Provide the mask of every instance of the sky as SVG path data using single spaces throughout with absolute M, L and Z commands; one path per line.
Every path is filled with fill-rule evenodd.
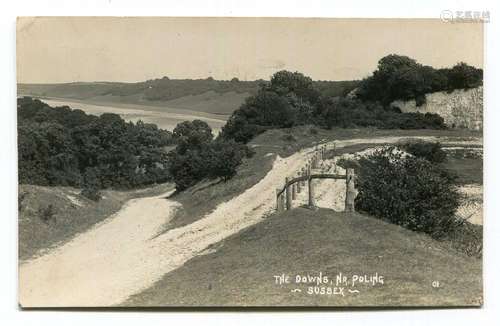
M 58 83 L 82 81 L 110 81 L 135 82 L 167 76 L 172 79 L 191 79 L 212 77 L 225 80 L 236 77 L 242 80 L 268 79 L 275 72 L 283 69 L 301 72 L 315 80 L 350 80 L 363 78 L 371 74 L 380 58 L 391 53 L 410 56 L 421 63 L 439 68 L 451 66 L 461 61 L 483 68 L 483 25 L 476 23 L 452 23 L 434 19 L 327 19 L 279 18 L 173 18 L 143 17 L 139 18 L 95 17 L 22 17 L 17 20 L 17 75 L 19 83 Z

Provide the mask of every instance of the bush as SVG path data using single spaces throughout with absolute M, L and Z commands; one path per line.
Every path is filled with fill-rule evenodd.
M 252 153 L 247 146 L 234 140 L 227 140 L 221 137 L 213 140 L 211 129 L 205 122 L 198 121 L 180 123 L 174 130 L 174 137 L 179 138 L 179 144 L 176 149 L 168 154 L 169 167 L 169 171 L 176 185 L 176 189 L 180 191 L 184 190 L 194 185 L 198 182 L 206 178 L 210 179 L 219 178 L 226 181 L 235 175 L 237 167 L 240 165 L 244 157 L 252 155 Z
M 376 127 L 384 129 L 442 129 L 446 128 L 443 118 L 436 114 L 428 113 L 402 113 L 391 107 L 384 107 L 376 103 L 363 102 L 356 99 L 342 98 L 323 102 L 320 110 L 320 118 L 317 122 L 328 129 L 337 126 L 345 128 L 356 127 Z
M 319 133 L 317 128 L 312 127 L 310 128 L 309 129 L 309 134 L 312 135 L 317 135 Z
M 207 163 L 199 150 L 188 150 L 182 153 L 175 151 L 169 153 L 169 169 L 175 183 L 177 191 L 181 191 L 184 190 L 195 184 L 207 176 Z
M 441 163 L 445 161 L 447 156 L 446 152 L 442 148 L 441 144 L 438 142 L 427 142 L 418 140 L 420 141 L 409 142 L 401 146 L 402 149 L 416 157 L 424 158 L 430 162 L 435 163 Z
M 54 206 L 51 204 L 47 205 L 49 206 L 44 207 L 40 207 L 38 210 L 38 214 L 40 218 L 43 222 L 47 223 L 53 220 L 55 220 L 55 216 L 56 212 Z
M 339 158 L 336 163 L 339 167 L 341 167 L 345 169 L 349 169 L 351 168 L 356 170 L 360 168 L 358 161 L 353 159 Z
M 281 137 L 282 139 L 283 140 L 287 142 L 296 142 L 297 140 L 295 136 L 291 134 L 286 134 Z
M 454 183 L 455 178 L 439 166 L 419 157 L 407 156 L 391 147 L 392 148 L 381 149 L 370 155 L 359 160 L 360 167 L 358 171 L 357 186 L 359 193 L 355 203 L 357 209 L 368 213 L 375 217 L 400 225 L 411 230 L 428 233 L 438 239 L 456 227 L 458 222 L 454 216 L 459 203 L 459 194 Z
M 100 185 L 99 179 L 98 178 L 96 169 L 88 168 L 87 169 L 84 175 L 84 179 L 83 188 L 81 192 L 81 195 L 89 199 L 94 201 L 98 201 L 101 199 L 101 195 L 99 191 Z
M 207 163 L 207 176 L 210 178 L 220 178 L 225 182 L 235 175 L 237 171 L 237 167 L 241 164 L 244 157 L 251 154 L 247 150 L 247 146 L 236 142 L 232 140 L 227 141 L 223 140 L 217 140 L 210 144 L 204 151 L 202 155 Z

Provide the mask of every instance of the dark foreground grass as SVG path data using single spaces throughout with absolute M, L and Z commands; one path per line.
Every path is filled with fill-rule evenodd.
M 453 137 L 464 139 L 471 137 L 482 137 L 481 132 L 466 130 L 386 130 L 371 128 L 350 129 L 336 128 L 329 130 L 323 129 L 313 126 L 299 126 L 294 128 L 269 130 L 253 139 L 248 145 L 256 152 L 252 157 L 244 160 L 243 164 L 238 167 L 237 175 L 227 182 L 209 181 L 202 182 L 191 188 L 175 195 L 170 198 L 181 203 L 182 207 L 165 228 L 166 230 L 183 226 L 191 223 L 201 218 L 206 214 L 212 211 L 220 204 L 233 198 L 259 182 L 270 170 L 276 155 L 286 157 L 300 150 L 325 141 L 340 140 L 359 138 L 368 138 L 388 136 L 405 136 L 409 137 L 420 136 Z M 356 152 L 373 146 L 373 144 L 359 144 L 340 149 L 337 154 Z
M 446 243 L 436 241 L 424 234 L 419 234 L 374 218 L 355 213 L 339 213 L 326 209 L 314 211 L 301 208 L 280 214 L 275 214 L 259 223 L 213 246 L 207 254 L 196 257 L 178 269 L 167 274 L 151 288 L 130 298 L 124 305 L 129 306 L 358 306 L 459 306 L 480 305 L 482 301 L 482 280 L 481 260 L 458 253 L 450 248 Z M 358 284 L 353 287 L 342 286 L 345 295 L 312 295 L 307 293 L 309 287 L 314 287 L 316 283 L 294 284 L 296 275 L 317 276 L 320 272 L 331 279 L 341 272 L 351 281 L 353 275 L 378 275 L 384 277 L 384 284 Z M 291 283 L 276 285 L 274 275 L 289 275 Z M 318 286 L 335 287 L 331 284 L 321 284 Z M 361 291 L 351 294 L 348 289 Z M 298 288 L 303 292 L 291 292 Z
M 29 185 L 19 185 L 19 193 L 23 199 L 20 206 L 18 229 L 19 258 L 23 260 L 28 259 L 68 240 L 77 234 L 87 230 L 119 210 L 128 199 L 158 195 L 173 189 L 173 184 L 163 184 L 144 189 L 128 191 L 116 191 L 108 190 L 102 191 L 103 198 L 97 203 L 79 195 L 80 189 L 65 187 L 48 187 Z M 49 205 L 53 207 L 52 214 L 45 213 Z

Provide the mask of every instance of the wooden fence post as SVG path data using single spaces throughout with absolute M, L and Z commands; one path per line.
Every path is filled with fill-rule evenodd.
M 349 168 L 347 169 L 346 170 L 346 187 L 345 208 L 345 212 L 353 212 L 355 211 L 354 202 L 356 195 L 354 179 L 355 175 L 354 170 L 355 169 Z
M 311 208 L 315 208 L 314 188 L 313 180 L 310 176 L 308 179 L 308 206 Z
M 285 179 L 285 184 L 286 190 L 285 188 L 286 200 L 286 209 L 289 210 L 292 208 L 292 200 L 291 187 L 292 186 L 288 185 L 289 178 L 287 176 Z
M 333 169 L 334 173 L 337 173 L 337 166 L 335 156 L 336 152 L 335 154 L 335 144 L 334 142 L 333 147 L 334 147 L 332 151 L 332 157 L 333 165 Z
M 277 212 L 281 212 L 283 211 L 283 207 L 282 194 L 279 194 L 281 190 L 282 189 L 277 188 L 276 191 L 276 208 Z
M 296 184 L 298 183 L 295 183 L 291 185 L 292 189 L 292 200 L 295 200 L 296 198 Z
M 301 181 L 300 181 L 296 183 L 296 190 L 297 194 L 301 192 Z M 299 172 L 297 175 L 299 177 L 301 176 Z

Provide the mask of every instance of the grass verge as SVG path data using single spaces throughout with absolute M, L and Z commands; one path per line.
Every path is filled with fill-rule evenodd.
M 167 274 L 150 288 L 130 298 L 124 305 L 129 306 L 357 306 L 461 306 L 478 305 L 482 303 L 482 279 L 481 260 L 450 250 L 449 244 L 437 241 L 424 234 L 416 233 L 386 222 L 356 213 L 339 213 L 326 209 L 312 211 L 301 207 L 281 214 L 274 214 L 262 222 L 226 239 L 171 273 Z M 347 287 L 345 295 L 307 295 L 307 288 L 316 284 L 293 284 L 296 275 L 317 275 L 321 272 L 333 279 L 339 272 L 347 276 L 377 274 L 384 277 L 384 284 L 360 284 L 349 289 L 359 290 L 359 293 L 347 293 Z M 292 283 L 279 285 L 275 283 L 274 275 L 289 274 Z M 298 288 L 303 292 L 291 292 Z

